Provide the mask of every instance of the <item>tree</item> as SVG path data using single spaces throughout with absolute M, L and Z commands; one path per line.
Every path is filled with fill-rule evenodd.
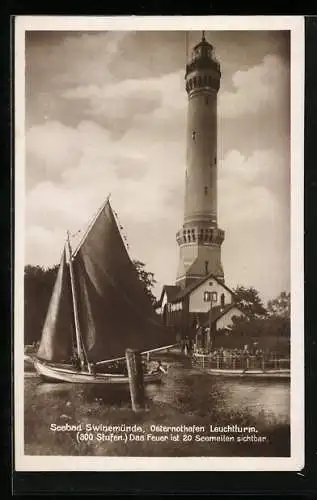
M 138 275 L 139 278 L 144 285 L 146 294 L 147 294 L 150 299 L 152 304 L 156 303 L 156 298 L 153 294 L 152 292 L 153 288 L 156 283 L 156 281 L 154 277 L 154 273 L 147 271 L 146 271 L 144 263 L 138 260 L 134 260 L 133 262 L 137 271 Z
M 259 295 L 259 292 L 253 287 L 246 288 L 246 287 L 240 285 L 233 290 L 235 295 L 235 301 L 237 304 L 248 317 L 249 319 L 253 319 L 266 317 L 267 312 Z
M 275 316 L 283 318 L 289 318 L 290 316 L 290 293 L 286 293 L 284 290 L 283 292 L 281 292 L 279 296 L 272 300 L 268 301 L 267 309 L 270 316 Z
M 272 316 L 270 317 L 265 317 L 248 320 L 245 318 L 237 318 L 230 329 L 225 331 L 218 331 L 216 341 L 218 346 L 233 348 L 243 348 L 244 345 L 251 347 L 256 344 L 257 348 L 277 352 L 281 354 L 289 355 L 290 343 L 290 320 L 285 318 Z
M 285 355 L 289 355 L 290 343 L 290 293 L 283 292 L 275 299 L 268 301 L 268 306 L 266 311 L 257 291 L 253 287 L 249 288 L 238 286 L 235 290 L 235 299 L 241 308 L 248 316 L 234 318 L 232 327 L 226 331 L 218 332 L 218 339 L 219 345 L 242 348 L 245 344 L 252 346 L 256 342 L 257 347 L 265 350 L 274 351 Z

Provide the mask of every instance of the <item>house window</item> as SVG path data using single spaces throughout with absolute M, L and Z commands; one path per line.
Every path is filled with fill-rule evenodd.
M 223 292 L 221 295 L 221 300 L 220 298 L 221 302 L 221 307 L 224 307 L 225 305 L 225 296 Z
M 214 303 L 217 302 L 217 292 L 204 291 L 204 302 L 210 302 Z
M 166 327 L 168 323 L 168 313 L 167 315 L 168 308 L 166 303 L 163 308 L 163 322 Z
M 211 292 L 205 291 L 204 294 L 204 302 L 210 302 L 211 300 Z

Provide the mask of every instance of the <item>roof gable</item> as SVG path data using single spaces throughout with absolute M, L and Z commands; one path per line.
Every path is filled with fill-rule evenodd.
M 179 292 L 171 301 L 176 302 L 183 299 L 200 286 L 206 281 L 211 278 L 215 280 L 218 284 L 228 291 L 234 298 L 236 296 L 235 295 L 233 291 L 228 287 L 212 273 L 210 273 L 199 280 L 198 280 Z
M 172 302 L 174 297 L 179 293 L 181 289 L 179 286 L 175 285 L 164 285 L 162 289 L 161 295 L 155 306 L 158 307 L 161 305 L 165 294 L 166 294 L 167 300 L 168 302 Z
M 218 306 L 214 306 L 212 309 L 212 321 L 213 323 L 217 321 L 231 310 L 235 308 L 239 310 L 242 314 L 243 316 L 247 317 L 246 313 L 235 303 L 231 303 L 224 307 Z M 207 323 L 208 325 L 209 323 L 209 318 L 208 316 L 208 321 L 205 322 L 205 327 Z M 208 315 L 209 317 L 209 312 Z

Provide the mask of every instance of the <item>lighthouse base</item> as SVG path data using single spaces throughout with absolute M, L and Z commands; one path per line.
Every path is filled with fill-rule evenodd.
M 213 244 L 205 245 L 199 245 L 192 243 L 184 244 L 180 247 L 180 256 L 179 265 L 177 273 L 176 284 L 182 288 L 186 288 L 193 283 L 199 280 L 211 272 L 219 281 L 224 281 L 224 274 L 221 262 L 221 249 L 220 245 Z

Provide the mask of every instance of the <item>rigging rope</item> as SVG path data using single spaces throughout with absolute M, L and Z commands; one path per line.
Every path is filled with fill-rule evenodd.
M 120 221 L 118 214 L 114 210 L 112 211 L 115 217 L 116 225 L 123 242 L 127 252 L 128 252 L 129 248 L 130 248 L 128 242 L 127 234 L 124 230 L 124 228 L 121 222 Z

